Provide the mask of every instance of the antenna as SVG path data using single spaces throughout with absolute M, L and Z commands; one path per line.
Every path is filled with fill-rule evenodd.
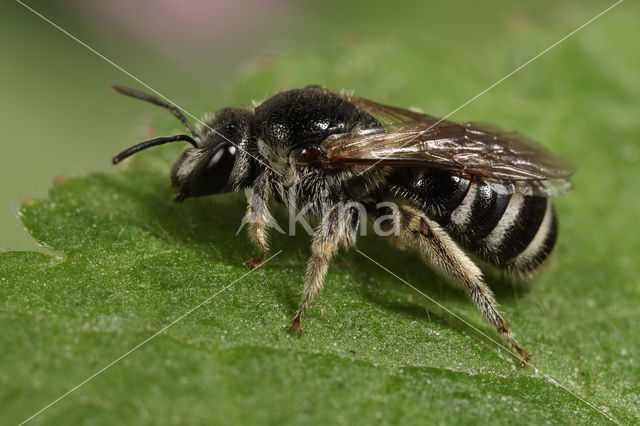
M 116 84 L 110 86 L 117 92 L 127 96 L 145 101 L 167 109 L 181 121 L 188 129 L 193 137 L 198 138 L 198 134 L 197 133 L 191 124 L 178 108 L 174 105 L 166 102 L 159 98 L 143 92 Z
M 113 156 L 112 162 L 114 165 L 127 158 L 137 153 L 142 150 L 171 142 L 184 141 L 188 142 L 197 148 L 197 143 L 192 137 L 186 134 L 177 134 L 177 135 L 166 137 L 160 137 L 141 142 L 121 152 L 114 157 Z

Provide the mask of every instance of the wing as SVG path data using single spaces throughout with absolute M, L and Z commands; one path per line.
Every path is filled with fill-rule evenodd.
M 326 89 L 329 92 L 350 102 L 360 109 L 365 111 L 375 117 L 382 126 L 393 126 L 404 122 L 419 121 L 428 122 L 434 124 L 441 120 L 436 117 L 407 109 L 382 104 L 363 98 L 357 96 L 351 93 L 344 91 L 333 91 Z
M 470 178 L 474 177 L 484 181 L 501 193 L 522 193 L 526 195 L 553 196 L 569 192 L 573 188 L 569 178 L 576 170 L 572 164 L 535 141 L 515 132 L 508 132 L 494 126 L 475 123 L 460 123 L 442 120 L 412 111 L 383 105 L 361 98 L 352 97 L 346 98 L 376 117 L 383 117 L 382 127 L 360 131 L 354 134 L 333 135 L 321 143 L 322 156 L 320 160 L 323 167 L 338 168 L 356 165 L 407 167 L 426 167 L 447 170 L 454 174 Z

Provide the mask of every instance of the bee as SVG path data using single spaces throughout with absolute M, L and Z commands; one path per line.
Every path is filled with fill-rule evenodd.
M 514 339 L 478 264 L 488 265 L 515 276 L 533 276 L 547 263 L 556 242 L 558 225 L 550 197 L 566 193 L 573 189 L 569 177 L 576 171 L 573 165 L 536 142 L 517 133 L 482 124 L 447 121 L 411 110 L 385 105 L 345 92 L 314 86 L 280 92 L 252 109 L 225 108 L 206 119 L 203 128 L 195 129 L 176 106 L 139 91 L 115 85 L 116 92 L 166 108 L 181 121 L 190 133 L 151 139 L 128 148 L 113 158 L 114 164 L 142 150 L 165 143 L 181 141 L 189 143 L 170 170 L 170 184 L 177 200 L 251 188 L 248 209 L 250 238 L 257 248 L 258 256 L 247 263 L 252 269 L 262 262 L 268 249 L 268 227 L 274 221 L 269 209 L 270 197 L 290 208 L 308 207 L 307 213 L 320 219 L 313 237 L 301 302 L 290 327 L 295 332 L 299 331 L 303 314 L 322 289 L 330 261 L 340 246 L 350 247 L 355 244 L 358 227 L 364 215 L 379 218 L 384 215 L 400 246 L 417 250 L 428 265 L 454 286 L 466 292 L 472 302 L 508 345 L 525 361 L 531 356 Z M 396 209 L 375 207 L 383 200 L 402 200 Z

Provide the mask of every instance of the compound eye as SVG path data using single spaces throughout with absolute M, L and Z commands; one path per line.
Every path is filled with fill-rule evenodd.
M 235 161 L 236 147 L 232 145 L 227 145 L 219 149 L 218 149 L 209 162 L 206 169 L 206 173 L 211 174 L 212 178 L 220 177 L 224 179 L 228 178 Z
M 189 185 L 192 195 L 197 196 L 207 195 L 217 193 L 223 189 L 227 184 L 234 166 L 237 149 L 235 145 L 224 145 L 215 152 L 204 169 L 193 178 Z

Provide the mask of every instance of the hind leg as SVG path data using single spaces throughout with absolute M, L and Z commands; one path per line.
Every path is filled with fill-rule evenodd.
M 401 206 L 393 215 L 394 221 L 400 241 L 405 246 L 409 245 L 417 249 L 423 258 L 433 269 L 444 277 L 453 285 L 464 290 L 470 297 L 474 304 L 487 320 L 495 327 L 497 331 L 515 352 L 516 351 L 525 362 L 530 358 L 530 354 L 518 345 L 508 328 L 505 320 L 499 310 L 493 294 L 483 279 L 482 272 L 473 262 L 457 245 L 440 225 L 429 219 L 423 212 L 408 206 Z

